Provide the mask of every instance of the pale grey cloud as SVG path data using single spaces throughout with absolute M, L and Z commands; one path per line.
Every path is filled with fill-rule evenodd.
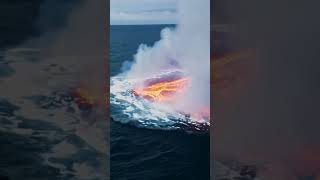
M 176 21 L 176 0 L 118 0 L 111 0 L 110 3 L 111 7 L 110 14 L 110 23 L 113 24 L 174 24 Z

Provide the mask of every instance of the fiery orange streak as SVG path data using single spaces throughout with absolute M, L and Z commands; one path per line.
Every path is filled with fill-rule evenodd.
M 135 88 L 133 91 L 136 95 L 141 96 L 152 101 L 164 102 L 168 102 L 173 100 L 173 95 L 183 92 L 190 83 L 191 82 L 191 78 L 187 77 L 185 78 L 177 79 L 177 80 L 158 82 L 142 88 Z

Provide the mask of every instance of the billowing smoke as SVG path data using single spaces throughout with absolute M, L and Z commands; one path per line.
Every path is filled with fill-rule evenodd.
M 129 72 L 127 72 L 127 76 L 131 78 L 139 78 L 150 77 L 155 74 L 160 73 L 166 69 L 171 68 L 176 68 L 184 71 L 185 75 L 191 77 L 192 81 L 190 86 L 182 98 L 179 98 L 179 102 L 174 105 L 177 110 L 187 110 L 197 111 L 202 108 L 210 106 L 210 24 L 210 0 L 195 0 L 185 1 L 181 0 L 177 2 L 177 13 L 178 11 L 177 26 L 174 28 L 166 28 L 161 31 L 161 39 L 151 47 L 141 44 L 134 58 L 135 63 L 131 67 Z

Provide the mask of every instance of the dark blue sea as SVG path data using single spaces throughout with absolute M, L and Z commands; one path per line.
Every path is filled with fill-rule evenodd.
M 110 169 L 112 180 L 172 180 L 179 179 L 210 180 L 210 157 L 209 153 L 210 151 L 209 132 L 205 131 L 200 133 L 181 130 L 172 130 L 157 128 L 149 128 L 143 127 L 130 123 L 130 119 L 125 119 L 126 117 L 119 108 L 111 103 L 110 137 L 111 153 Z M 132 61 L 135 53 L 141 43 L 151 46 L 160 39 L 160 31 L 166 27 L 173 27 L 173 25 L 119 25 L 110 27 L 110 76 L 113 77 L 122 72 L 123 63 Z

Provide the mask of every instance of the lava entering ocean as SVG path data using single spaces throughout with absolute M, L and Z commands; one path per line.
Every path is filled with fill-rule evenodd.
M 142 43 L 150 41 L 141 37 L 142 44 L 139 45 L 137 52 L 133 57 L 129 68 L 127 64 L 123 64 L 121 73 L 111 78 L 110 83 L 110 99 L 111 113 L 114 120 L 150 128 L 172 129 L 191 128 L 208 130 L 210 123 L 209 115 L 210 103 L 210 7 L 210 0 L 200 1 L 194 0 L 186 2 L 182 0 L 177 2 L 177 24 L 173 27 L 166 27 L 160 31 L 160 40 L 155 42 L 152 46 Z
M 151 101 L 158 102 L 170 102 L 174 101 L 175 94 L 176 95 L 185 92 L 186 88 L 187 88 L 191 81 L 191 77 L 183 77 L 185 78 L 181 78 L 172 80 L 167 80 L 156 82 L 148 83 L 146 86 L 142 87 L 138 87 L 133 89 L 133 93 L 136 95 L 143 97 Z
M 144 98 L 153 103 L 169 104 L 173 104 L 179 101 L 179 98 L 184 98 L 186 92 L 190 87 L 192 83 L 192 78 L 187 76 L 182 75 L 181 71 L 177 71 L 162 75 L 160 77 L 147 79 L 144 82 L 136 84 L 143 84 L 140 86 L 138 85 L 137 87 L 133 88 L 132 93 L 136 96 Z M 209 107 L 203 107 L 196 110 L 188 108 L 184 110 L 180 111 L 183 115 L 184 113 L 187 118 L 191 118 L 197 121 L 201 121 L 204 119 L 210 120 L 210 112 Z
M 182 98 L 184 99 L 188 90 L 192 84 L 192 78 L 186 75 L 183 71 L 175 69 L 168 70 L 164 70 L 160 73 L 156 73 L 152 77 L 146 78 L 131 78 L 123 74 L 111 78 L 110 85 L 110 96 L 111 110 L 113 113 L 113 118 L 114 120 L 135 125 L 139 127 L 155 128 L 159 129 L 192 129 L 198 131 L 206 131 L 210 125 L 208 108 L 204 108 L 199 112 L 198 110 L 187 108 L 181 108 L 177 109 L 177 104 L 180 104 Z

